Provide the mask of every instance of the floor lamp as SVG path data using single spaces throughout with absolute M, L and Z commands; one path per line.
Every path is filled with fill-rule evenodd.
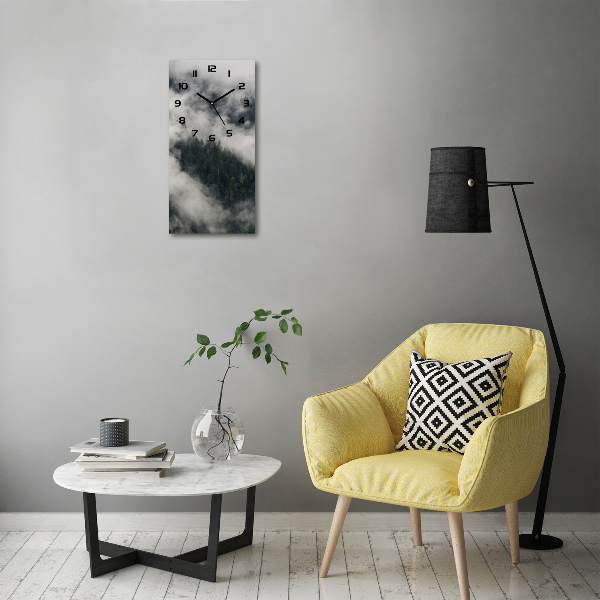
M 532 533 L 519 535 L 520 546 L 527 549 L 547 550 L 559 548 L 563 543 L 560 538 L 542 534 L 542 529 L 563 394 L 566 376 L 564 362 L 532 251 L 515 191 L 515 186 L 532 184 L 534 182 L 518 182 L 514 181 L 488 182 L 487 175 L 485 149 L 480 147 L 442 147 L 432 149 L 427 213 L 426 232 L 445 233 L 491 233 L 488 191 L 489 187 L 510 187 L 518 214 L 560 372 L 554 400 L 547 451 L 544 463 Z

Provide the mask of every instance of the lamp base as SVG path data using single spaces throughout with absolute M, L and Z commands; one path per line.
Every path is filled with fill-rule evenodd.
M 519 544 L 521 548 L 537 550 L 551 550 L 559 548 L 563 546 L 563 542 L 561 539 L 554 536 L 541 534 L 539 536 L 535 536 L 532 534 L 519 534 Z

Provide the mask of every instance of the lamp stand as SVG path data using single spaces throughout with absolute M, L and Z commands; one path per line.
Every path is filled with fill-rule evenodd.
M 534 274 L 559 368 L 559 376 L 553 406 L 547 451 L 543 467 L 532 533 L 519 535 L 519 544 L 521 548 L 540 550 L 551 550 L 563 546 L 563 541 L 559 538 L 541 533 L 544 518 L 554 452 L 566 375 L 564 362 L 543 289 L 514 188 L 515 185 L 530 184 L 534 182 L 489 182 L 488 187 L 510 186 L 512 191 Z

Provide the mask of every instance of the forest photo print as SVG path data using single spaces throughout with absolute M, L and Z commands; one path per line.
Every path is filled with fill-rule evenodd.
M 169 70 L 169 233 L 255 233 L 255 62 L 251 60 L 171 60 Z

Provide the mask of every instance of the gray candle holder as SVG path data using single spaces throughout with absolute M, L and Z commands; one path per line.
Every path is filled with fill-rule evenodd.
M 100 445 L 104 447 L 112 447 L 125 446 L 129 444 L 129 420 L 125 418 L 106 418 L 100 420 Z

